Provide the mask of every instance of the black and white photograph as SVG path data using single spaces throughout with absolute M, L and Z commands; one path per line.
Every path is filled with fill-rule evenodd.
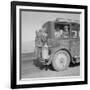
M 21 10 L 21 49 L 21 79 L 26 78 L 36 78 L 51 77 L 55 77 L 74 76 L 80 76 L 80 13 L 76 13 L 60 12 L 54 13 L 56 12 L 47 12 L 41 11 L 35 10 L 37 11 L 27 10 Z
M 16 77 L 15 76 L 16 81 L 15 84 L 18 85 L 31 85 L 44 84 L 42 85 L 47 84 L 46 87 L 50 84 L 57 83 L 57 85 L 59 85 L 66 82 L 67 86 L 69 82 L 77 82 L 77 84 L 82 84 L 86 83 L 86 74 L 87 72 L 85 68 L 87 63 L 86 64 L 85 58 L 86 60 L 85 53 L 86 51 L 84 47 L 85 47 L 85 36 L 86 30 L 85 32 L 86 27 L 85 24 L 86 20 L 85 15 L 86 6 L 75 6 L 78 8 L 71 8 L 66 5 L 68 7 L 64 9 L 64 5 L 59 6 L 58 3 L 56 7 L 53 3 L 50 8 L 49 4 L 33 4 L 31 3 L 23 5 L 24 3 L 13 2 L 15 4 L 12 4 L 13 10 L 15 9 L 17 11 L 11 11 L 13 12 L 12 17 L 13 15 L 13 20 L 16 20 L 16 26 L 13 26 L 14 31 L 15 29 L 16 35 L 16 60 L 12 62 L 16 64 L 15 68 L 13 65 L 13 69 L 14 71 L 16 66 Z M 16 12 L 16 18 L 13 14 L 15 14 Z M 14 74 L 12 77 L 14 78 Z M 13 6 L 16 5 L 16 7 Z M 30 4 L 31 6 L 28 5 Z

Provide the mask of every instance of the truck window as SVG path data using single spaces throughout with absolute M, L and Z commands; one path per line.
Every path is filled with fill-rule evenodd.
M 79 38 L 80 34 L 79 36 L 80 26 L 80 25 L 76 23 L 72 23 L 71 26 L 72 24 L 71 31 L 71 37 L 74 38 Z
M 73 38 L 77 38 L 78 36 L 78 32 L 76 30 L 72 30 L 71 33 L 71 37 Z
M 56 24 L 55 27 L 55 37 L 58 38 L 69 38 L 69 34 L 70 28 L 69 30 L 69 25 L 61 24 Z

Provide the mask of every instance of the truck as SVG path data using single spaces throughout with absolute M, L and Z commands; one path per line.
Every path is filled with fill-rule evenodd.
M 52 21 L 48 21 L 42 25 L 42 29 L 41 29 L 38 31 L 36 31 L 35 46 L 35 52 L 37 59 L 39 59 L 42 64 L 43 65 L 47 66 L 52 65 L 54 69 L 54 70 L 59 71 L 65 70 L 69 67 L 70 63 L 77 64 L 75 63 L 80 63 L 80 26 L 79 22 L 76 21 L 68 20 L 69 19 L 65 20 L 60 18 L 56 18 L 58 19 Z

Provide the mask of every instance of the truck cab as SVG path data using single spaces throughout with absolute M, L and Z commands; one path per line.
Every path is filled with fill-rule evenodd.
M 42 30 L 41 31 L 47 34 L 45 35 L 47 36 L 43 36 L 42 33 L 40 37 L 39 35 L 40 31 L 38 31 L 38 34 L 37 32 L 35 43 L 36 41 L 37 53 L 40 55 L 36 55 L 40 57 L 37 57 L 42 59 L 43 58 L 41 52 L 42 54 L 42 48 L 44 44 L 44 42 L 46 42 L 48 46 L 48 56 L 47 60 L 48 59 L 46 64 L 48 65 L 52 64 L 53 68 L 57 71 L 64 70 L 69 67 L 70 63 L 71 62 L 75 63 L 80 62 L 80 56 L 79 58 L 80 54 L 80 25 L 79 23 L 66 20 L 61 20 L 57 19 L 54 21 L 49 21 L 45 23 L 42 27 Z M 42 43 L 40 47 L 40 42 L 41 42 Z M 75 59 L 72 58 L 77 58 Z M 39 42 L 39 38 L 40 40 Z M 38 46 L 37 44 L 38 42 Z M 44 59 L 43 61 L 45 61 Z

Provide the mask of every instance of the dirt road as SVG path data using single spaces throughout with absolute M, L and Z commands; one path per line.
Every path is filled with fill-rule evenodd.
M 41 70 L 39 67 L 41 64 L 36 61 L 38 60 L 29 60 L 32 59 L 28 56 L 26 57 L 24 56 L 22 61 L 21 62 L 21 78 L 36 78 L 49 77 L 56 77 L 69 76 L 79 76 L 80 74 L 80 65 L 77 65 L 69 67 L 67 70 L 57 72 L 50 68 L 46 71 L 45 69 Z

